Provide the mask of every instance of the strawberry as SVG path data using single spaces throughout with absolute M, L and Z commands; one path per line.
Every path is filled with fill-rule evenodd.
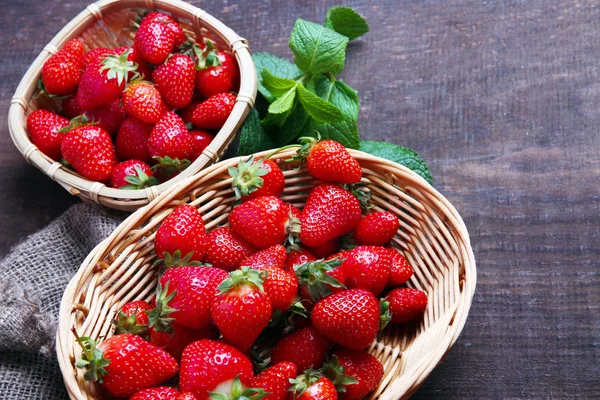
M 196 129 L 189 132 L 193 139 L 194 143 L 193 147 L 194 147 L 193 153 L 190 159 L 194 160 L 198 158 L 203 153 L 204 149 L 210 145 L 215 136 L 212 134 L 203 130 Z
M 179 361 L 184 350 L 190 343 L 203 339 L 210 339 L 215 337 L 216 329 L 211 325 L 201 329 L 191 329 L 174 323 L 170 323 L 166 331 L 159 331 L 155 329 L 150 329 L 150 342 L 154 345 L 165 350 L 177 360 Z
M 182 392 L 191 392 L 200 400 L 209 400 L 209 392 L 219 391 L 224 392 L 230 391 L 234 380 L 237 376 L 243 385 L 249 385 L 253 378 L 253 367 L 249 359 L 241 352 L 235 348 L 223 343 L 211 340 L 201 340 L 191 344 L 184 350 L 181 361 L 180 378 L 179 385 Z
M 263 399 L 267 400 L 286 400 L 288 395 L 288 390 L 290 386 L 289 380 L 295 378 L 298 372 L 297 366 L 293 363 L 285 361 L 274 365 L 262 372 L 254 378 L 251 385 L 255 388 L 262 388 L 266 392 L 270 394 Z
M 95 62 L 101 62 L 103 58 L 109 55 L 118 56 L 125 51 L 129 51 L 128 60 L 137 65 L 136 72 L 130 71 L 128 75 L 130 80 L 136 73 L 143 79 L 151 79 L 151 71 L 148 63 L 140 57 L 139 53 L 135 47 L 122 46 L 117 48 L 96 48 L 91 50 L 84 55 L 84 62 L 86 66 Z
M 87 66 L 93 63 L 97 62 L 101 62 L 106 56 L 111 55 L 116 55 L 116 49 L 108 48 L 94 48 L 84 54 L 84 65 Z
M 330 340 L 347 348 L 361 350 L 369 346 L 376 337 L 379 329 L 380 309 L 378 300 L 371 292 L 361 289 L 351 289 L 325 297 L 316 304 L 311 315 L 313 324 L 317 331 Z
M 124 51 L 118 56 L 112 55 L 108 55 L 102 58 L 101 61 L 91 63 L 86 68 L 81 78 L 77 95 L 79 106 L 84 110 L 90 110 L 104 106 L 109 104 L 120 97 L 129 78 L 129 73 L 133 72 L 137 69 L 137 65 L 127 59 L 130 51 L 129 49 Z
M 196 79 L 196 84 L 198 91 L 203 97 L 207 98 L 220 93 L 225 93 L 238 90 L 239 84 L 240 74 L 237 62 L 233 56 L 220 50 L 218 53 L 219 65 L 210 66 L 197 72 Z
M 249 244 L 229 227 L 221 227 L 211 231 L 208 236 L 208 246 L 205 261 L 215 267 L 224 269 L 230 271 L 235 270 L 243 259 L 255 252 L 254 247 Z
M 179 109 L 179 114 L 184 122 L 186 123 L 184 124 L 192 124 L 192 119 L 193 113 L 196 107 L 201 103 L 202 103 L 202 100 L 194 98 L 188 106 L 180 110 Z
M 170 18 L 159 18 L 146 16 L 142 21 L 136 33 L 134 41 L 134 46 L 139 53 L 141 58 L 153 64 L 162 64 L 167 58 L 172 51 L 175 45 L 175 34 L 171 25 L 177 24 Z
M 315 257 L 320 258 L 325 258 L 337 252 L 340 247 L 340 242 L 341 242 L 340 238 L 336 238 L 323 243 L 322 245 L 311 247 L 310 248 L 311 253 L 315 255 Z
M 175 399 L 178 400 L 198 400 L 198 396 L 197 398 L 193 393 L 189 392 L 186 392 L 181 394 Z
M 155 250 L 158 257 L 167 260 L 176 258 L 175 253 L 178 252 L 180 257 L 182 255 L 190 259 L 183 261 L 201 261 L 205 255 L 208 244 L 206 231 L 202 217 L 199 211 L 190 205 L 185 204 L 180 206 L 169 215 L 158 229 L 155 238 Z
M 248 266 L 257 269 L 267 266 L 278 267 L 276 268 L 284 269 L 287 256 L 285 247 L 278 244 L 259 251 L 247 257 L 240 262 L 239 266 Z
M 178 115 L 173 112 L 166 112 L 155 125 L 148 140 L 148 146 L 149 152 L 152 157 L 169 157 L 173 159 L 183 160 L 185 159 L 189 160 L 192 156 L 194 151 L 194 141 L 192 137 L 189 133 L 184 123 Z
M 399 288 L 391 291 L 387 294 L 386 299 L 389 303 L 389 311 L 391 314 L 391 324 L 403 324 L 409 322 L 422 315 L 426 308 L 427 307 L 428 299 L 427 295 L 421 290 L 409 288 Z
M 250 156 L 247 160 L 241 160 L 236 167 L 231 167 L 228 169 L 229 175 L 233 178 L 232 183 L 232 187 L 236 195 L 236 199 L 241 199 L 244 201 L 263 196 L 280 196 L 284 189 L 285 183 L 283 172 L 276 163 L 268 159 L 260 159 L 254 160 L 254 156 Z
M 78 39 L 73 39 L 66 43 L 64 47 L 45 62 L 42 68 L 42 74 L 41 79 L 45 89 L 48 94 L 59 96 L 67 95 L 75 91 L 81 79 L 84 68 L 84 50 L 83 43 Z
M 243 238 L 251 244 L 259 249 L 263 249 L 277 244 L 281 244 L 286 240 L 291 232 L 297 231 L 297 226 L 290 215 L 291 213 L 290 206 L 277 197 L 273 196 L 263 196 L 245 202 L 234 208 L 229 217 L 229 222 L 232 229 Z
M 328 378 L 323 376 L 318 371 L 308 370 L 295 379 L 290 380 L 291 385 L 292 383 L 290 398 L 296 400 L 337 400 L 337 391 L 335 386 Z
M 378 246 L 359 246 L 345 253 L 346 259 L 342 266 L 345 276 L 345 285 L 349 288 L 355 288 L 368 290 L 376 296 L 380 294 L 387 285 L 390 275 L 391 258 L 392 254 L 389 249 Z
M 301 215 L 301 226 L 300 239 L 303 244 L 310 247 L 318 246 L 352 231 L 359 222 L 362 215 L 361 207 L 359 202 L 353 194 L 339 186 L 331 184 L 321 184 L 313 189 L 307 198 L 306 203 Z
M 296 365 L 299 371 L 303 371 L 310 368 L 317 368 L 321 366 L 326 358 L 326 353 L 331 345 L 329 341 L 316 331 L 314 327 L 308 326 L 297 331 L 290 333 L 282 338 L 273 348 L 271 359 L 273 364 L 277 364 L 285 361 L 290 362 Z
M 133 395 L 129 400 L 178 400 L 181 393 L 176 389 L 171 387 L 163 386 L 152 388 L 142 390 Z
M 160 279 L 160 286 L 157 291 L 156 306 L 154 310 L 148 312 L 150 325 L 154 331 L 169 332 L 169 324 L 174 322 L 181 326 L 193 329 L 201 329 L 211 326 L 211 305 L 218 292 L 217 288 L 227 277 L 227 273 L 221 269 L 202 266 L 185 266 L 168 269 Z
M 110 179 L 110 187 L 128 190 L 134 190 L 141 189 L 156 185 L 158 184 L 158 180 L 154 178 L 150 166 L 143 162 L 138 160 L 128 160 L 118 164 L 113 168 Z
M 118 312 L 116 317 L 112 322 L 116 327 L 115 332 L 116 334 L 129 333 L 139 335 L 145 335 L 148 325 L 148 317 L 145 310 L 153 309 L 151 305 L 145 301 L 134 301 L 124 304 Z
M 234 345 L 242 351 L 247 351 L 258 337 L 262 331 L 268 324 L 272 314 L 272 305 L 263 287 L 264 277 L 260 272 L 247 267 L 242 267 L 242 269 L 231 272 L 228 279 L 224 280 L 219 286 L 219 293 L 212 303 L 211 314 L 214 322 L 221 332 L 225 341 Z
M 392 212 L 372 212 L 361 219 L 354 231 L 353 239 L 357 244 L 362 245 L 383 246 L 389 242 L 397 232 L 399 228 L 399 220 Z
M 413 274 L 413 270 L 412 268 L 406 259 L 401 253 L 396 250 L 392 248 L 387 248 L 391 254 L 390 275 L 387 285 L 390 287 L 397 286 L 403 284 L 408 281 Z
M 264 289 L 271 302 L 273 310 L 278 310 L 283 311 L 287 310 L 295 303 L 298 292 L 298 280 L 296 275 L 274 266 L 263 266 L 257 269 L 265 272 L 266 278 L 264 282 Z
M 76 90 L 72 95 L 68 97 L 63 99 L 61 103 L 62 109 L 62 114 L 67 117 L 71 119 L 83 114 L 84 110 L 79 106 L 78 93 Z
M 293 159 L 298 160 L 305 161 L 310 175 L 317 179 L 328 182 L 337 183 L 351 184 L 359 182 L 362 178 L 362 170 L 358 161 L 351 156 L 343 145 L 333 140 L 320 140 L 309 137 L 303 137 L 298 140 L 302 145 L 297 154 Z
M 295 266 L 304 264 L 310 261 L 315 261 L 316 258 L 308 249 L 299 247 L 295 246 L 297 247 L 292 247 L 287 257 L 285 266 L 285 270 L 290 271 L 295 271 Z
M 89 120 L 99 124 L 97 125 L 105 130 L 112 136 L 118 131 L 126 116 L 125 109 L 119 98 L 109 104 L 90 111 L 85 111 L 84 113 Z
M 194 110 L 192 116 L 192 123 L 197 127 L 201 129 L 216 130 L 220 129 L 225 123 L 232 111 L 236 103 L 236 96 L 230 93 L 220 93 L 210 97 L 198 105 Z
M 143 20 L 148 22 L 150 21 L 161 22 L 167 25 L 174 35 L 175 39 L 175 47 L 181 46 L 183 44 L 187 41 L 186 35 L 183 29 L 175 19 L 169 15 L 159 12 L 152 12 L 147 14 Z
M 159 91 L 150 82 L 139 81 L 130 83 L 125 90 L 122 97 L 125 109 L 128 114 L 137 118 L 147 123 L 156 123 L 166 111 L 166 107 L 163 102 Z
M 196 72 L 193 60 L 188 56 L 181 54 L 176 54 L 167 59 L 165 64 L 158 66 L 153 73 L 153 80 L 157 88 L 165 102 L 170 108 L 182 109 L 189 105 L 192 101 L 194 90 Z
M 366 352 L 346 349 L 343 348 L 336 351 L 331 361 L 324 366 L 324 372 L 332 381 L 336 386 L 340 394 L 340 398 L 346 400 L 359 400 L 377 388 L 383 378 L 384 369 L 380 361 L 372 355 Z
M 64 158 L 75 170 L 79 174 L 88 179 L 101 182 L 107 182 L 110 178 L 112 169 L 117 162 L 115 153 L 110 136 L 104 129 L 94 125 L 82 125 L 71 130 L 64 135 L 61 144 L 61 151 Z
M 170 379 L 178 373 L 178 366 L 176 360 L 163 350 L 147 342 L 139 336 L 130 334 L 120 334 L 109 338 L 97 345 L 95 341 L 88 337 L 79 337 L 73 327 L 73 332 L 83 350 L 81 358 L 76 364 L 77 367 L 87 370 L 84 376 L 87 381 L 99 381 L 111 395 L 117 397 L 128 397 L 143 389 L 154 387 Z
M 300 292 L 303 304 L 306 308 L 311 308 L 311 305 L 323 298 L 344 289 L 343 283 L 345 279 L 345 275 L 344 271 L 340 266 L 344 262 L 344 258 L 335 257 L 328 260 L 320 260 L 310 261 L 304 264 L 296 265 L 294 268 L 301 288 Z
M 27 129 L 32 142 L 39 150 L 47 156 L 56 161 L 62 159 L 61 148 L 61 143 L 65 133 L 58 132 L 69 125 L 69 120 L 63 117 L 46 110 L 38 109 L 27 116 Z
M 119 158 L 124 160 L 133 159 L 139 160 L 146 163 L 150 163 L 152 160 L 148 152 L 147 142 L 152 130 L 152 125 L 145 123 L 134 117 L 127 117 L 121 125 L 117 134 L 115 142 L 116 153 Z

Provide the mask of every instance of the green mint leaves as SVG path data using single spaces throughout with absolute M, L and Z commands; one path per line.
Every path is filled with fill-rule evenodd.
M 353 9 L 348 7 L 338 6 L 340 7 L 332 7 L 328 13 L 325 22 L 325 27 L 332 29 L 340 34 L 346 36 L 350 41 L 365 34 L 369 31 L 369 27 L 365 19 Z
M 433 179 L 428 166 L 424 160 L 414 151 L 408 148 L 385 142 L 371 141 L 361 141 L 359 150 L 363 151 L 372 155 L 390 160 L 402 165 L 412 170 L 425 179 L 429 184 L 433 184 Z

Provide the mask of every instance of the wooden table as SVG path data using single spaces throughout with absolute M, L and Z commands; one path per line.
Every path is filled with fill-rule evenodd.
M 362 105 L 359 123 L 363 138 L 389 141 L 415 149 L 430 163 L 436 186 L 457 207 L 469 228 L 479 271 L 478 286 L 468 323 L 452 351 L 416 394 L 416 399 L 469 398 L 478 399 L 600 397 L 600 65 L 600 7 L 596 1 L 505 0 L 389 1 L 348 1 L 369 20 L 372 31 L 350 47 L 344 79 L 358 90 Z M 77 201 L 22 159 L 10 139 L 5 118 L 11 96 L 27 67 L 60 27 L 82 10 L 90 0 L 3 2 L 0 18 L 1 34 L 0 104 L 5 113 L 0 116 L 0 255 L 6 254 L 15 242 L 41 228 Z M 320 22 L 334 1 L 214 1 L 195 2 L 249 39 L 253 51 L 268 51 L 291 59 L 287 39 L 297 16 Z

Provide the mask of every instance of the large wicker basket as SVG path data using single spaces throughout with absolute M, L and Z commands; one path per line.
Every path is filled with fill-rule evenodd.
M 85 201 L 92 201 L 111 208 L 132 211 L 148 203 L 177 182 L 195 174 L 208 165 L 217 161 L 232 141 L 254 103 L 257 87 L 256 71 L 249 52 L 247 42 L 220 21 L 198 8 L 179 0 L 101 0 L 89 6 L 62 29 L 43 50 L 30 67 L 22 79 L 11 102 L 8 121 L 12 139 L 19 150 L 27 160 L 74 195 L 81 197 Z M 241 83 L 237 98 L 237 102 L 230 116 L 213 141 L 196 161 L 180 175 L 163 184 L 142 190 L 120 190 L 107 187 L 101 183 L 88 180 L 66 168 L 46 156 L 30 141 L 26 128 L 26 116 L 40 106 L 57 110 L 59 107 L 58 102 L 50 100 L 45 96 L 37 98 L 38 91 L 37 84 L 44 62 L 68 41 L 79 36 L 82 39 L 87 50 L 99 47 L 113 47 L 132 44 L 134 33 L 126 28 L 137 13 L 136 8 L 144 10 L 155 9 L 172 14 L 182 25 L 188 35 L 195 37 L 199 34 L 214 41 L 223 49 L 230 50 L 235 56 L 239 65 L 241 74 Z
M 372 194 L 372 201 L 376 210 L 389 210 L 400 217 L 401 227 L 392 243 L 405 255 L 416 271 L 408 285 L 426 291 L 430 300 L 424 317 L 420 323 L 401 327 L 388 327 L 369 349 L 382 362 L 385 368 L 385 377 L 379 388 L 372 394 L 372 398 L 389 399 L 405 398 L 414 392 L 449 350 L 458 337 L 466 321 L 476 284 L 476 268 L 467 230 L 459 214 L 445 198 L 415 173 L 398 164 L 357 151 L 350 151 L 363 167 L 363 181 Z M 70 329 L 74 325 L 80 334 L 95 337 L 112 336 L 110 320 L 124 303 L 136 299 L 151 299 L 155 288 L 157 275 L 153 242 L 156 229 L 175 207 L 187 202 L 201 210 L 208 230 L 226 224 L 234 199 L 227 168 L 238 163 L 240 159 L 230 159 L 209 167 L 201 174 L 187 179 L 129 217 L 115 232 L 92 251 L 66 289 L 61 304 L 57 337 L 57 353 L 66 386 L 72 399 L 97 399 L 103 396 L 99 387 L 84 382 L 82 372 L 73 366 L 80 353 Z M 283 199 L 301 207 L 309 191 L 316 181 L 303 169 L 294 169 L 294 164 L 281 162 L 293 155 L 293 150 L 287 150 L 271 158 L 285 168 L 286 186 Z

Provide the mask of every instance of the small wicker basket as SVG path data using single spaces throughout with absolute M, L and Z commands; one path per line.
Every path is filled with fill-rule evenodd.
M 476 269 L 467 229 L 454 207 L 422 178 L 403 166 L 357 151 L 349 150 L 363 168 L 363 181 L 371 192 L 374 210 L 389 210 L 400 217 L 401 227 L 391 243 L 408 258 L 415 271 L 408 285 L 426 291 L 430 302 L 420 323 L 386 328 L 369 349 L 383 363 L 385 370 L 384 380 L 370 398 L 389 399 L 406 398 L 416 390 L 449 350 L 458 337 L 465 323 L 475 289 Z M 227 223 L 234 199 L 228 168 L 240 162 L 238 157 L 210 166 L 201 174 L 188 178 L 130 216 L 117 230 L 90 253 L 66 289 L 61 304 L 57 337 L 57 355 L 66 386 L 72 399 L 85 400 L 102 398 L 103 392 L 98 386 L 84 382 L 82 372 L 73 365 L 81 353 L 70 330 L 74 325 L 80 334 L 93 337 L 107 337 L 113 334 L 110 322 L 116 311 L 126 302 L 138 299 L 150 299 L 154 292 L 158 273 L 153 264 L 155 257 L 153 242 L 157 228 L 177 205 L 188 203 L 200 209 L 208 230 Z M 291 157 L 295 150 L 288 149 L 271 157 L 285 170 L 286 188 L 282 199 L 301 207 L 315 182 L 305 168 L 294 169 L 297 165 L 281 162 Z
M 70 192 L 86 201 L 91 201 L 107 207 L 128 211 L 132 211 L 148 203 L 169 188 L 218 160 L 232 141 L 254 103 L 257 89 L 256 71 L 246 41 L 217 19 L 198 8 L 179 0 L 101 0 L 89 6 L 62 29 L 43 50 L 30 67 L 22 79 L 12 99 L 8 119 L 10 133 L 14 143 L 29 163 L 35 166 Z M 132 44 L 134 33 L 126 29 L 137 14 L 137 8 L 144 10 L 155 9 L 169 13 L 179 21 L 188 35 L 195 38 L 199 34 L 217 43 L 220 48 L 230 50 L 235 56 L 240 68 L 241 82 L 235 107 L 225 124 L 212 142 L 192 165 L 176 177 L 160 185 L 141 190 L 121 190 L 108 187 L 101 183 L 88 180 L 61 165 L 45 155 L 30 141 L 26 128 L 26 118 L 28 114 L 40 107 L 56 110 L 60 108 L 59 103 L 44 96 L 38 98 L 37 84 L 44 62 L 68 41 L 78 37 L 82 39 L 87 50 L 99 47 L 113 47 Z

